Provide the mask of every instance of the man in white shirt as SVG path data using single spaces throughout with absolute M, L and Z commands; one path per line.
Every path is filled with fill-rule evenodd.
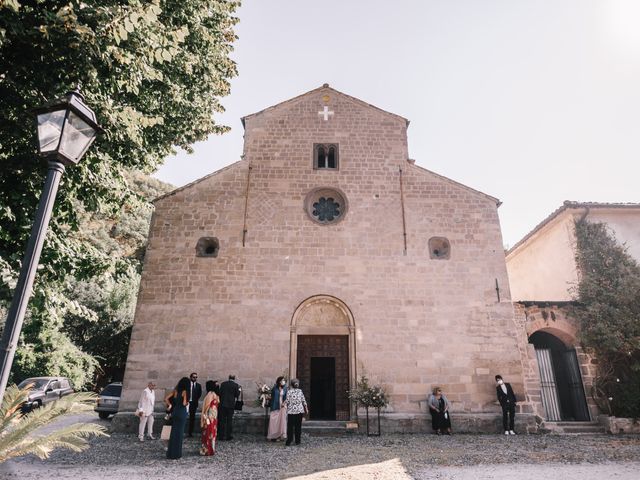
M 140 398 L 136 412 L 140 419 L 139 428 L 139 433 L 138 437 L 140 441 L 144 441 L 144 437 L 145 425 L 147 428 L 147 434 L 150 439 L 156 439 L 153 435 L 153 430 L 154 416 L 153 416 L 155 400 L 155 394 L 154 390 L 156 386 L 154 382 L 150 381 L 147 387 L 143 391 Z

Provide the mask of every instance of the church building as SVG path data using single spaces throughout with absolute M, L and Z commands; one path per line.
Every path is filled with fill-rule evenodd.
M 241 160 L 157 199 L 149 237 L 124 382 L 121 411 L 133 411 L 140 392 L 150 378 L 158 384 L 158 400 L 184 376 L 196 370 L 201 379 L 223 380 L 234 373 L 244 390 L 245 409 L 236 421 L 249 425 L 252 414 L 258 419 L 263 410 L 252 407 L 257 383 L 272 384 L 277 376 L 298 377 L 309 404 L 311 419 L 356 421 L 359 413 L 346 396 L 362 375 L 385 387 L 391 404 L 383 411 L 383 431 L 430 431 L 426 400 L 433 387 L 440 386 L 451 402 L 454 431 L 500 431 L 501 417 L 493 376 L 499 374 L 512 384 L 520 402 L 517 427 L 535 430 L 534 409 L 525 390 L 526 341 L 515 319 L 495 198 L 418 166 L 408 156 L 407 138 L 408 120 L 333 89 L 326 85 L 241 119 L 246 133 Z

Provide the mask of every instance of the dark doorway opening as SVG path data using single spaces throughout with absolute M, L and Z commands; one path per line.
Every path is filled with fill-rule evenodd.
M 310 367 L 310 416 L 312 419 L 325 420 L 336 420 L 335 375 L 335 357 L 312 357 Z
M 543 392 L 543 401 L 549 420 L 580 421 L 586 421 L 590 419 L 586 401 L 582 379 L 575 349 L 567 347 L 563 342 L 553 335 L 545 332 L 540 331 L 532 334 L 529 338 L 529 343 L 533 344 L 536 350 L 539 366 Z
M 350 419 L 350 403 L 347 393 L 350 387 L 349 380 L 349 351 L 347 335 L 297 335 L 297 374 L 309 408 L 310 418 L 314 419 L 335 420 L 345 421 Z

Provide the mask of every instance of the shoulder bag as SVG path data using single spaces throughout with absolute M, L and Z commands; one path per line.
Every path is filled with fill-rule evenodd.
M 243 392 L 241 388 L 240 391 L 240 395 L 239 399 L 236 399 L 234 407 L 234 410 L 239 411 L 241 411 L 243 407 Z

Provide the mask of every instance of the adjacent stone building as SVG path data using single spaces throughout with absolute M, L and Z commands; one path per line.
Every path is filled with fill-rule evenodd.
M 591 388 L 596 371 L 596 361 L 583 351 L 578 340 L 578 322 L 570 316 L 568 307 L 574 298 L 572 290 L 578 283 L 579 273 L 575 259 L 576 250 L 575 223 L 579 219 L 607 224 L 618 241 L 626 245 L 630 254 L 640 261 L 640 204 L 580 202 L 567 201 L 508 251 L 506 259 L 517 322 L 521 329 L 526 387 L 534 411 L 548 422 L 596 420 L 599 413 L 591 394 Z
M 514 319 L 497 208 L 499 200 L 413 164 L 407 154 L 407 120 L 325 86 L 243 118 L 245 140 L 242 160 L 156 200 L 124 382 L 121 410 L 133 411 L 141 388 L 152 378 L 158 383 L 158 399 L 184 375 L 196 370 L 202 379 L 224 379 L 233 372 L 245 390 L 245 405 L 253 401 L 256 382 L 272 383 L 279 374 L 300 378 L 313 418 L 346 420 L 358 417 L 346 394 L 362 374 L 385 386 L 392 399 L 384 418 L 388 431 L 427 431 L 430 427 L 425 403 L 428 392 L 439 384 L 452 402 L 456 430 L 499 430 L 494 375 L 500 372 L 521 395 L 521 412 L 532 414 L 534 407 L 525 393 L 524 342 Z M 519 421 L 531 428 L 533 415 L 520 415 Z

